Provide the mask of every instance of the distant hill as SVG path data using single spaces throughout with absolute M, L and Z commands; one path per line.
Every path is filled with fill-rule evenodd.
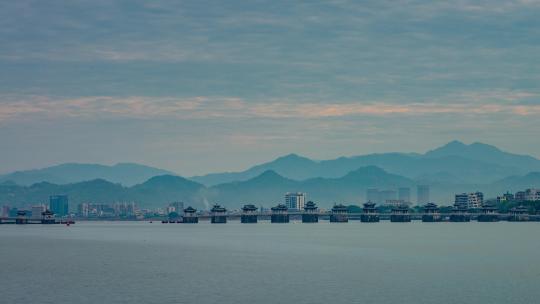
M 119 184 L 112 183 L 103 179 L 60 185 L 44 182 L 39 183 L 29 186 L 25 186 L 10 184 L 0 184 L 0 205 L 5 204 L 13 206 L 42 203 L 48 204 L 50 195 L 61 194 L 69 195 L 70 206 L 75 210 L 77 204 L 84 202 L 103 203 L 126 202 L 135 202 L 144 208 L 151 208 L 162 207 L 171 202 L 176 201 L 183 201 L 199 208 L 205 207 L 204 201 L 204 186 L 195 182 L 176 176 L 165 175 L 154 177 L 143 183 L 130 187 L 125 187 Z
M 285 192 L 307 192 L 309 198 L 318 202 L 320 206 L 330 207 L 334 202 L 359 202 L 364 200 L 366 190 L 373 187 L 385 189 L 391 189 L 401 187 L 414 187 L 414 181 L 404 177 L 388 173 L 381 169 L 374 166 L 370 166 L 357 169 L 339 178 L 314 178 L 301 181 L 297 181 L 286 178 L 273 171 L 269 170 L 254 178 L 241 182 L 234 182 L 217 185 L 209 189 L 209 199 L 218 201 L 231 207 L 239 207 L 244 203 L 262 204 L 268 206 L 283 202 Z
M 0 176 L 0 183 L 10 181 L 20 185 L 30 185 L 44 181 L 49 183 L 60 184 L 74 183 L 99 179 L 104 179 L 114 183 L 119 183 L 125 186 L 131 186 L 145 181 L 154 176 L 167 174 L 174 175 L 174 173 L 164 170 L 138 164 L 130 163 L 121 163 L 111 166 L 95 164 L 88 164 L 69 163 L 35 170 L 20 171 Z
M 390 173 L 373 165 L 357 169 L 339 178 L 314 178 L 298 181 L 283 177 L 270 169 L 249 180 L 226 183 L 207 188 L 203 185 L 178 176 L 165 175 L 153 177 L 143 183 L 128 187 L 101 179 L 61 185 L 44 182 L 34 184 L 30 186 L 23 186 L 10 183 L 0 183 L 0 205 L 20 206 L 41 203 L 47 203 L 50 195 L 65 194 L 69 196 L 71 208 L 76 209 L 77 204 L 84 202 L 104 203 L 125 202 L 135 202 L 142 208 L 152 208 L 163 207 L 172 201 L 182 201 L 199 209 L 207 209 L 213 203 L 220 203 L 231 209 L 250 203 L 269 207 L 283 201 L 285 192 L 306 192 L 309 200 L 317 202 L 320 207 L 327 208 L 334 203 L 361 203 L 365 201 L 365 193 L 368 188 L 389 189 L 395 190 L 400 187 L 410 187 L 414 198 L 414 188 L 418 183 L 412 179 Z M 492 183 L 478 184 L 465 183 L 461 184 L 431 183 L 431 197 L 433 201 L 445 205 L 452 204 L 454 193 L 484 191 L 486 198 L 498 196 L 508 190 L 514 191 L 540 186 L 540 172 L 534 172 L 525 175 L 508 177 Z
M 281 175 L 291 179 L 300 180 L 317 177 L 336 178 L 344 175 L 361 167 L 370 166 L 377 166 L 391 173 L 398 174 L 425 183 L 438 182 L 461 183 L 489 183 L 511 175 L 521 175 L 533 171 L 540 170 L 540 160 L 531 157 L 504 152 L 495 147 L 479 143 L 468 145 L 454 141 L 424 154 L 400 153 L 391 153 L 373 154 L 350 157 L 342 157 L 330 160 L 316 161 L 294 154 L 290 154 L 240 172 L 215 173 L 203 176 L 197 176 L 190 178 L 208 186 L 235 181 L 245 181 L 258 175 L 267 170 L 272 170 Z

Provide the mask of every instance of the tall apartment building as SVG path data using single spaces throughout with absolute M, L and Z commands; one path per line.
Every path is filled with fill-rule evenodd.
M 417 188 L 417 203 L 420 204 L 426 204 L 430 202 L 430 189 L 429 185 L 418 185 Z
M 401 200 L 405 202 L 409 202 L 411 201 L 410 194 L 410 188 L 399 188 L 398 191 L 398 200 Z
M 285 205 L 286 205 L 288 209 L 297 210 L 303 210 L 305 205 L 306 195 L 307 194 L 299 192 L 295 193 L 291 193 L 289 192 L 285 194 Z
M 51 212 L 52 212 L 57 216 L 65 216 L 69 214 L 68 196 L 66 195 L 52 195 L 54 196 L 50 196 L 49 204 L 49 208 Z
M 35 205 L 31 207 L 32 220 L 33 219 L 41 219 L 42 217 L 42 211 L 43 213 L 46 209 L 46 206 L 42 204 L 38 205 Z
M 456 194 L 455 197 L 455 204 L 467 204 L 468 208 L 474 209 L 479 208 L 482 206 L 483 202 L 483 193 L 481 192 L 476 192 L 474 193 L 466 193 Z

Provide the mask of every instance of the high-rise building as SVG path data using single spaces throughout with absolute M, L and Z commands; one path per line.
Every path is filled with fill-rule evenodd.
M 455 205 L 462 204 L 466 204 L 469 209 L 476 209 L 481 207 L 483 202 L 483 193 L 481 192 L 477 192 L 475 193 L 466 193 L 456 194 L 455 197 Z
M 32 219 L 41 219 L 42 217 L 42 213 L 46 211 L 46 206 L 42 204 L 38 205 L 36 205 L 31 207 L 31 214 Z
M 50 211 L 54 213 L 55 215 L 60 216 L 65 216 L 69 214 L 68 200 L 68 196 L 66 195 L 52 195 L 54 196 L 50 196 L 49 207 Z
M 525 192 L 525 200 L 530 201 L 540 201 L 540 189 L 527 189 Z
M 393 190 L 384 190 L 379 192 L 379 203 L 385 203 L 388 201 L 395 201 L 397 198 L 397 192 Z
M 420 204 L 426 204 L 430 202 L 430 190 L 429 185 L 418 185 L 417 188 L 417 203 Z
M 83 217 L 89 217 L 90 209 L 90 204 L 86 203 L 82 203 L 78 205 L 78 213 L 77 211 L 78 216 Z
M 380 202 L 379 194 L 379 190 L 375 188 L 371 188 L 373 189 L 367 189 L 366 194 L 366 200 L 367 202 L 371 202 L 377 204 L 381 203 Z
M 410 196 L 410 188 L 399 188 L 398 191 L 398 199 L 403 201 L 405 202 L 409 202 L 411 201 Z
M 5 206 L 2 206 L 2 210 L 1 215 L 3 217 L 9 217 L 10 211 L 11 207 L 7 205 L 3 205 Z
M 182 215 L 184 211 L 184 203 L 182 202 L 174 202 L 169 205 L 174 208 L 176 213 L 179 213 L 177 214 Z
M 285 196 L 285 205 L 286 205 L 288 209 L 299 210 L 303 210 L 305 205 L 305 200 L 306 196 L 305 193 L 298 192 L 296 193 L 291 193 L 287 192 Z

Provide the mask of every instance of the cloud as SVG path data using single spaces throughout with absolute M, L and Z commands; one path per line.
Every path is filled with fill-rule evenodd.
M 0 121 L 15 119 L 43 117 L 53 118 L 70 117 L 92 119 L 97 117 L 112 118 L 157 119 L 163 118 L 186 119 L 201 119 L 218 118 L 231 119 L 255 117 L 276 119 L 299 118 L 311 119 L 356 116 L 415 116 L 445 114 L 466 115 L 485 115 L 506 113 L 512 115 L 527 116 L 540 114 L 540 104 L 522 104 L 517 101 L 536 97 L 538 95 L 528 92 L 470 92 L 455 98 L 455 102 L 426 102 L 396 103 L 380 101 L 332 102 L 300 102 L 293 100 L 276 100 L 250 101 L 233 97 L 194 97 L 190 98 L 138 96 L 122 97 L 103 96 L 72 98 L 55 98 L 44 96 L 2 96 L 0 103 Z

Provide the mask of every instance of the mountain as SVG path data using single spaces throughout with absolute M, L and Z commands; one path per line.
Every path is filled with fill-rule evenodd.
M 87 164 L 69 163 L 40 169 L 20 171 L 0 176 L 0 182 L 10 181 L 20 185 L 30 185 L 44 181 L 51 183 L 60 184 L 74 183 L 99 179 L 104 179 L 114 183 L 119 183 L 125 186 L 130 186 L 141 183 L 154 176 L 168 174 L 175 174 L 168 171 L 138 164 L 130 163 L 121 163 L 111 166 L 95 164 Z
M 438 158 L 448 156 L 458 156 L 469 159 L 479 161 L 510 167 L 520 168 L 528 172 L 535 170 L 540 170 L 540 160 L 530 156 L 510 153 L 502 151 L 494 146 L 476 142 L 468 145 L 458 141 L 453 141 L 445 145 L 436 149 L 427 152 L 424 156 L 428 158 Z
M 140 206 L 144 208 L 151 208 L 162 207 L 171 202 L 176 201 L 184 201 L 198 208 L 204 207 L 204 186 L 195 182 L 176 176 L 165 175 L 154 177 L 143 183 L 130 187 L 125 187 L 120 184 L 111 182 L 101 179 L 61 185 L 45 182 L 36 183 L 30 186 L 26 186 L 11 184 L 0 184 L 0 204 L 4 204 L 16 206 L 43 203 L 47 204 L 51 195 L 60 194 L 68 195 L 71 208 L 75 209 L 78 204 L 84 202 L 103 203 L 126 202 L 135 202 Z
M 489 145 L 478 143 L 467 145 L 457 141 L 453 141 L 439 148 L 430 151 L 424 154 L 402 153 L 392 153 L 372 154 L 349 157 L 341 157 L 336 159 L 316 161 L 294 154 L 287 155 L 270 162 L 258 165 L 241 172 L 216 173 L 203 176 L 195 176 L 190 179 L 209 186 L 236 181 L 245 181 L 258 175 L 267 170 L 272 170 L 281 175 L 291 179 L 300 180 L 317 177 L 336 178 L 344 175 L 361 167 L 370 166 L 377 166 L 389 172 L 425 183 L 439 182 L 458 183 L 487 183 L 495 181 L 510 175 L 521 175 L 533 171 L 540 170 L 540 160 L 531 157 L 504 152 L 495 147 Z
M 262 204 L 266 206 L 271 206 L 283 201 L 283 197 L 286 192 L 303 192 L 308 193 L 308 198 L 315 201 L 322 207 L 329 207 L 335 202 L 359 202 L 364 200 L 364 194 L 368 188 L 394 189 L 400 187 L 414 187 L 414 181 L 398 175 L 391 174 L 374 166 L 360 168 L 339 178 L 313 178 L 301 181 L 297 181 L 286 178 L 271 170 L 267 171 L 256 177 L 246 181 L 227 183 L 214 186 L 209 189 L 209 199 L 214 200 L 231 208 L 237 208 L 246 203 Z

